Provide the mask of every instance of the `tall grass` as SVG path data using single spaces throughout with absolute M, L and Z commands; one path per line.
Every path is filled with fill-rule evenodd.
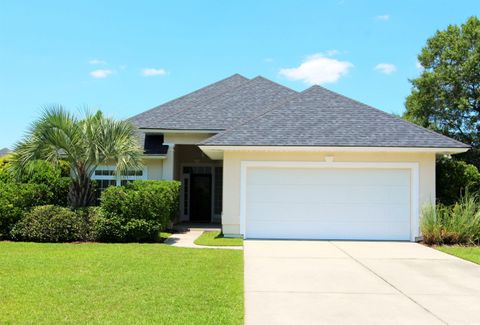
M 480 244 L 480 200 L 477 195 L 466 193 L 459 201 L 452 206 L 445 206 L 440 204 L 436 205 L 428 204 L 423 207 L 421 217 L 421 230 L 423 235 L 423 239 L 426 244 L 457 244 L 476 245 Z

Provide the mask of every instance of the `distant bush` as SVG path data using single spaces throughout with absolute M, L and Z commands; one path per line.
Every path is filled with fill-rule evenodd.
M 28 210 L 35 206 L 49 204 L 51 201 L 51 196 L 48 187 L 44 184 L 38 184 L 8 183 L 0 182 L 0 239 L 9 239 L 10 231 L 16 222 L 18 222 Z
M 102 216 L 95 220 L 93 227 L 96 238 L 100 241 L 117 242 L 125 242 L 129 241 L 138 242 L 149 242 L 158 240 L 159 232 L 169 226 L 176 216 L 178 211 L 180 182 L 174 181 L 136 181 L 121 187 L 111 187 L 102 192 L 100 205 L 103 212 Z
M 28 213 L 15 225 L 11 231 L 11 236 L 16 240 L 42 242 L 60 242 L 85 241 L 91 238 L 91 231 L 90 212 L 83 210 L 76 212 L 67 208 L 50 205 L 45 206 L 38 206 L 34 208 Z
M 480 202 L 477 195 L 466 193 L 459 201 L 452 206 L 445 206 L 441 204 L 434 206 L 430 204 L 423 207 L 421 218 L 421 230 L 425 244 L 465 244 L 469 245 L 476 244 L 480 244 Z
M 467 190 L 471 193 L 477 193 L 480 189 L 480 173 L 476 166 L 467 163 L 463 161 L 452 158 L 443 157 L 437 160 L 436 165 L 436 192 L 438 201 L 446 205 L 451 205 L 458 201 Z

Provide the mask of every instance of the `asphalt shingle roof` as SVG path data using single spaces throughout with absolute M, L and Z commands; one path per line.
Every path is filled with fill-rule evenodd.
M 260 114 L 264 111 L 277 104 L 285 101 L 298 94 L 296 91 L 271 81 L 262 77 L 256 77 L 231 90 L 225 92 L 220 95 L 170 116 L 166 119 L 159 122 L 155 127 L 167 129 L 185 129 L 224 130 Z
M 139 128 L 161 128 L 161 122 L 169 117 L 178 113 L 195 107 L 199 105 L 203 102 L 211 100 L 217 96 L 236 88 L 249 81 L 250 80 L 238 74 L 236 74 L 193 92 L 153 108 L 130 118 L 129 120 Z
M 395 117 L 389 114 L 328 90 L 319 86 L 313 86 L 305 91 L 259 115 L 204 141 L 200 145 L 225 146 L 318 146 L 371 147 L 420 147 L 443 148 L 469 148 L 465 144 Z

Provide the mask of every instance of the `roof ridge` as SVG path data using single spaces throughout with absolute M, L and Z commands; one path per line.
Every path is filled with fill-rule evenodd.
M 458 143 L 466 146 L 471 147 L 471 146 L 464 143 L 455 139 L 449 137 L 443 134 L 439 133 L 427 128 L 423 127 L 411 122 L 386 112 L 382 110 L 369 105 L 352 98 L 348 97 L 326 88 L 319 85 L 314 85 L 303 91 L 305 92 L 312 89 L 319 88 L 327 92 L 334 94 L 334 95 L 348 100 L 361 105 L 368 109 L 376 111 L 385 115 L 392 119 L 399 121 L 403 123 L 414 127 L 423 131 L 426 131 L 432 134 L 446 138 L 451 141 L 454 141 Z
M 251 79 L 251 80 L 258 79 L 264 80 L 276 85 L 297 93 L 302 93 L 291 88 L 277 82 L 267 78 L 261 75 L 257 75 L 257 76 Z
M 211 140 L 215 140 L 225 135 L 225 133 L 236 129 L 252 121 L 257 119 L 278 108 L 278 106 L 282 105 L 291 101 L 296 98 L 297 98 L 303 94 L 303 90 L 302 92 L 293 91 L 296 93 L 289 98 L 279 102 L 261 112 L 257 115 L 254 116 L 249 119 L 247 119 L 215 135 L 204 140 L 199 144 L 201 144 L 205 143 L 206 145 Z M 291 88 L 285 87 L 289 89 Z
M 257 76 L 234 88 L 221 93 L 208 99 L 208 100 L 201 101 L 201 103 L 206 103 L 204 102 L 210 101 L 220 96 L 233 91 L 245 88 L 250 85 L 254 82 L 258 80 L 268 81 L 269 82 L 277 85 L 289 90 L 297 93 L 296 91 L 285 86 L 276 83 L 266 78 L 259 76 Z M 159 120 L 159 122 L 163 121 L 167 119 L 180 114 L 192 108 L 190 107 L 191 108 L 186 108 L 172 114 L 168 116 L 163 119 Z M 228 130 L 226 129 L 217 129 L 220 130 Z
M 233 78 L 234 77 L 239 77 L 243 78 L 247 82 L 252 80 L 250 79 L 249 79 L 242 75 L 238 73 L 235 73 L 235 74 L 212 83 L 193 91 L 179 97 L 170 100 L 162 104 L 156 106 L 148 110 L 133 116 L 127 119 L 128 120 L 132 119 L 140 115 L 142 115 L 146 113 L 151 112 L 163 106 L 186 97 L 195 93 L 197 93 L 207 88 L 218 84 L 225 81 Z M 158 121 L 162 121 L 169 117 L 170 117 L 176 114 L 177 113 L 173 113 L 169 115 L 168 115 Z M 228 90 L 225 91 L 220 93 L 215 96 L 211 97 L 214 98 L 224 93 L 230 91 Z M 207 100 L 206 98 L 204 101 Z M 236 88 L 240 86 L 235 87 Z

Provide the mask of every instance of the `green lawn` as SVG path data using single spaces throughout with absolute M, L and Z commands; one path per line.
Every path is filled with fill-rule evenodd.
M 243 324 L 243 256 L 241 251 L 179 248 L 158 244 L 51 244 L 0 242 L 0 324 L 86 324 Z
M 436 248 L 441 251 L 461 258 L 475 263 L 480 264 L 480 247 L 473 247 L 453 246 L 440 246 Z
M 196 239 L 194 243 L 198 245 L 209 246 L 243 246 L 243 239 L 239 238 L 228 238 L 224 237 L 219 231 L 205 231 L 201 236 Z

